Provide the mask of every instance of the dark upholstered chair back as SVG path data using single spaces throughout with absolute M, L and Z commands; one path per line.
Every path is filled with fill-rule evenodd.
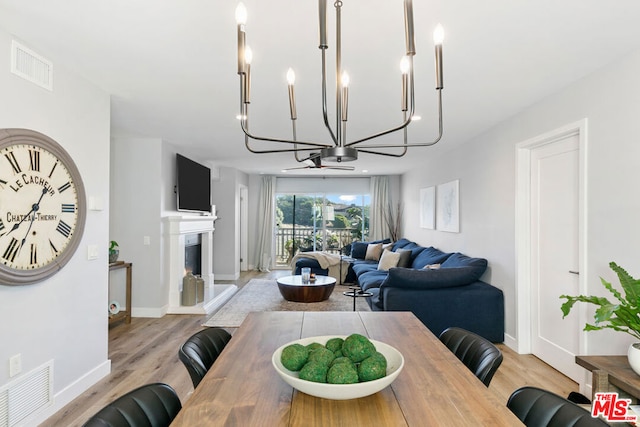
M 488 387 L 495 373 L 502 362 L 503 358 L 501 351 L 489 341 L 482 337 L 466 330 L 454 327 L 450 327 L 442 332 L 439 338 L 484 384 Z
M 187 369 L 192 380 L 193 385 L 195 389 L 231 338 L 231 335 L 223 329 L 219 328 L 207 328 L 191 336 L 181 347 L 179 351 L 179 357 Z
M 181 403 L 176 393 L 169 385 L 160 383 L 153 383 L 138 388 L 122 396 L 101 410 L 85 423 L 83 427 L 168 427 L 180 411 Z
M 551 392 L 534 387 L 527 386 L 519 389 L 512 393 L 507 403 L 507 407 L 528 427 L 603 427 L 609 425 L 598 418 L 593 418 L 589 411 Z

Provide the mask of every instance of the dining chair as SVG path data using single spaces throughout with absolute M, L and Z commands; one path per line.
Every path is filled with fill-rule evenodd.
M 609 425 L 599 418 L 593 418 L 589 411 L 562 397 L 546 390 L 529 386 L 525 386 L 513 392 L 507 402 L 507 407 L 528 427 L 602 427 Z
M 181 347 L 178 353 L 190 376 L 195 389 L 232 337 L 226 330 L 219 328 L 207 328 L 191 336 Z
M 479 379 L 488 387 L 495 373 L 502 362 L 503 358 L 501 351 L 492 343 L 488 340 L 478 335 L 464 329 L 455 327 L 451 327 L 446 329 L 440 334 L 439 338 L 476 376 Z
M 168 427 L 182 408 L 180 400 L 177 394 L 169 385 L 161 383 L 151 383 L 135 389 L 120 397 L 102 409 L 89 419 L 83 426 L 88 427 Z

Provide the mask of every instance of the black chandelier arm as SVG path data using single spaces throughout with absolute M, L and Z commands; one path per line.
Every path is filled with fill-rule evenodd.
M 433 141 L 424 143 L 405 143 L 401 145 L 396 144 L 376 145 L 353 147 L 357 149 L 366 148 L 380 148 L 409 147 L 426 147 L 434 145 L 440 141 L 443 135 L 442 95 L 441 89 L 436 89 L 438 93 L 438 123 L 439 127 L 438 136 Z M 411 121 L 411 117 L 413 116 L 413 93 L 412 93 L 411 97 L 412 98 L 411 113 L 402 125 L 392 129 L 348 143 L 346 146 L 353 146 L 365 141 L 395 132 L 402 129 L 406 128 Z M 411 93 L 413 91 L 412 87 Z
M 402 153 L 403 154 L 398 154 L 382 152 L 364 149 L 358 149 L 359 154 L 360 153 L 366 153 L 370 154 L 381 155 L 390 157 L 394 157 L 398 158 L 402 157 L 407 153 L 407 149 L 405 147 Z M 403 147 L 405 146 L 400 146 L 397 145 L 392 147 L 395 148 Z
M 250 153 L 258 154 L 279 153 L 292 152 L 296 153 L 300 151 L 313 151 L 318 148 L 300 148 L 282 149 L 260 150 L 255 149 L 251 148 L 249 144 L 250 144 L 249 137 L 245 135 L 245 146 Z M 275 141 L 278 142 L 285 142 L 283 141 Z M 322 147 L 327 147 L 326 145 Z
M 240 120 L 241 128 L 247 138 L 255 140 L 278 143 L 297 144 L 314 147 L 306 150 L 311 150 L 319 148 L 329 148 L 333 146 L 331 145 L 311 142 L 292 140 L 281 139 L 266 137 L 257 136 L 250 133 L 247 126 L 248 122 L 248 106 L 241 101 L 241 116 Z M 289 152 L 291 151 L 304 150 L 295 148 L 291 149 L 283 150 Z M 283 152 L 281 151 L 263 151 L 266 152 Z
M 413 61 L 410 56 L 411 66 L 409 73 L 410 99 L 409 114 L 405 117 L 403 122 L 397 126 L 378 133 L 345 144 L 345 148 L 351 146 L 379 137 L 393 133 L 406 128 L 411 122 L 411 120 L 415 112 L 415 97 L 414 84 Z M 441 97 L 439 97 L 439 102 L 440 106 L 439 111 L 441 111 Z M 437 91 L 440 93 L 440 90 Z

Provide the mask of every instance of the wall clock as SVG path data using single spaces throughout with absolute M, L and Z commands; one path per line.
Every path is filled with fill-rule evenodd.
M 83 233 L 86 216 L 86 198 L 83 184 L 78 169 L 69 154 L 54 140 L 36 131 L 24 129 L 0 129 L 0 285 L 24 285 L 39 282 L 55 274 L 69 261 L 79 244 Z

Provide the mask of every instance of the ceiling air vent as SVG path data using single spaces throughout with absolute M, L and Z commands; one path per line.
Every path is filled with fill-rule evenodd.
M 11 58 L 12 56 L 11 72 L 50 91 L 53 91 L 53 63 L 30 49 L 13 40 L 12 45 Z

